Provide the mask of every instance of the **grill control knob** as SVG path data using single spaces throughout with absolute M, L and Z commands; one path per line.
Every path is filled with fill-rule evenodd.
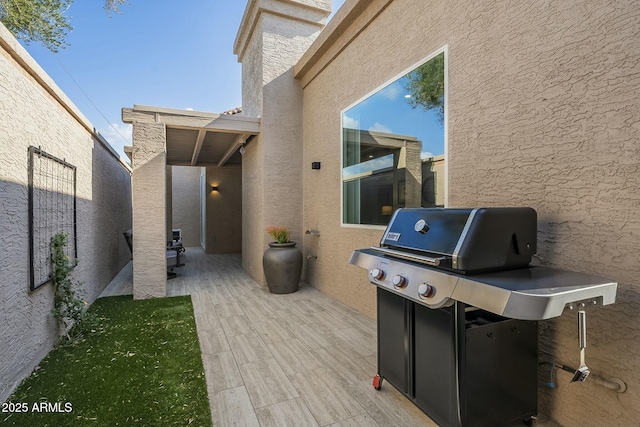
M 370 275 L 376 280 L 382 280 L 385 276 L 385 275 L 384 271 L 378 268 L 377 268 L 370 270 Z
M 392 282 L 395 288 L 403 288 L 407 285 L 407 281 L 406 278 L 400 275 L 396 275 L 392 280 Z
M 435 293 L 435 288 L 428 284 L 424 283 L 419 286 L 418 291 L 420 298 L 428 298 L 432 297 Z
M 415 223 L 414 228 L 415 231 L 421 234 L 426 234 L 430 227 L 424 219 L 420 219 Z

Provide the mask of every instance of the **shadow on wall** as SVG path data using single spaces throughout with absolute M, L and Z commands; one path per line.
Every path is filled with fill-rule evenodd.
M 580 397 L 598 396 L 598 407 L 592 407 L 588 410 L 606 412 L 620 403 L 633 412 L 635 397 L 632 392 L 618 393 L 597 384 L 596 379 L 607 380 L 618 377 L 628 385 L 640 383 L 640 374 L 635 367 L 636 356 L 640 351 L 640 324 L 635 320 L 640 309 L 640 295 L 613 266 L 597 266 L 603 261 L 595 261 L 593 254 L 573 254 L 580 259 L 594 259 L 593 265 L 572 265 L 566 260 L 574 257 L 565 255 L 559 247 L 561 242 L 571 241 L 577 253 L 588 246 L 580 242 L 575 229 L 589 226 L 585 224 L 573 224 L 564 217 L 548 216 L 538 220 L 538 253 L 534 259 L 534 264 L 554 267 L 561 265 L 566 268 L 605 276 L 619 282 L 616 303 L 612 305 L 587 308 L 587 336 L 586 363 L 592 372 L 585 382 L 570 383 L 573 374 L 553 367 L 554 363 L 576 368 L 580 365 L 579 356 L 577 311 L 568 311 L 558 318 L 539 322 L 539 407 L 544 413 L 565 424 L 577 425 L 582 421 L 565 419 L 567 411 L 561 404 L 566 401 L 562 396 L 568 394 Z M 611 425 L 625 425 L 631 413 L 612 414 Z
M 53 304 L 53 289 L 50 281 L 30 292 L 29 214 L 27 186 L 0 180 L 0 205 L 2 212 L 0 219 L 0 228 L 2 235 L 3 249 L 0 253 L 0 261 L 2 268 L 0 295 L 3 306 L 0 315 L 0 401 L 4 401 L 12 391 L 55 344 L 57 335 L 56 323 L 51 315 Z M 73 272 L 73 277 L 82 284 L 80 295 L 92 303 L 110 281 L 129 260 L 128 249 L 117 221 L 117 217 L 126 217 L 126 205 L 122 215 L 111 215 L 104 205 L 109 199 L 101 200 L 101 191 L 94 191 L 97 200 L 75 199 L 78 215 L 77 237 L 79 262 Z M 43 234 L 41 248 L 46 249 L 48 237 Z M 49 234 L 53 235 L 59 231 L 51 228 Z M 92 227 L 91 218 L 95 221 Z
M 0 184 L 0 231 L 2 235 L 3 249 L 0 253 L 1 276 L 0 299 L 4 303 L 0 315 L 0 401 L 4 401 L 21 381 L 50 350 L 56 342 L 57 329 L 51 313 L 53 306 L 53 291 L 51 282 L 47 282 L 30 292 L 29 211 L 28 185 L 2 180 Z M 92 200 L 76 197 L 77 225 L 77 254 L 79 261 L 73 272 L 73 277 L 81 283 L 80 295 L 91 303 L 129 260 L 130 255 L 122 232 L 131 227 L 131 197 L 130 174 L 122 167 L 114 164 L 114 159 L 98 142 L 94 142 L 92 153 Z M 42 215 L 40 244 L 36 245 L 43 256 L 42 263 L 48 263 L 48 240 L 59 231 L 55 225 L 59 216 L 55 208 Z M 52 200 L 64 200 L 69 197 L 54 191 L 46 198 Z M 26 181 L 28 168 L 25 162 L 24 176 Z

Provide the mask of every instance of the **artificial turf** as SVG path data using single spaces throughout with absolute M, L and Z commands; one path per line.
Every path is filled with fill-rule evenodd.
M 130 297 L 99 298 L 90 309 L 99 320 L 91 324 L 79 325 L 84 330 L 84 337 L 75 343 L 56 347 L 40 364 L 5 403 L 0 414 L 0 425 L 31 426 L 211 426 L 212 422 L 201 356 L 190 297 L 179 297 L 142 300 L 134 300 Z M 15 412 L 24 408 L 26 412 Z

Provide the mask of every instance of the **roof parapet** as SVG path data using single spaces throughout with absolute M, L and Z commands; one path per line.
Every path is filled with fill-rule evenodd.
M 381 13 L 385 10 L 392 0 L 347 0 L 299 60 L 294 67 L 294 77 L 302 82 L 304 88 L 327 66 Z

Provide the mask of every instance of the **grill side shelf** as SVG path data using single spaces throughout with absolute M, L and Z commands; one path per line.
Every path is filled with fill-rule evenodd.
M 505 317 L 524 320 L 542 320 L 561 316 L 567 306 L 573 303 L 585 303 L 591 305 L 606 305 L 614 303 L 617 290 L 617 283 L 603 277 L 587 274 L 543 267 L 531 267 L 524 269 L 460 278 L 453 293 L 452 298 Z
M 553 318 L 562 315 L 566 307 L 572 304 L 577 304 L 582 303 L 588 305 L 606 305 L 614 303 L 617 290 L 617 283 L 612 282 L 603 284 L 558 291 L 554 289 L 548 291 L 551 293 L 544 293 L 537 291 L 531 293 L 519 291 L 513 291 L 504 312 L 503 316 L 527 320 L 540 320 Z

